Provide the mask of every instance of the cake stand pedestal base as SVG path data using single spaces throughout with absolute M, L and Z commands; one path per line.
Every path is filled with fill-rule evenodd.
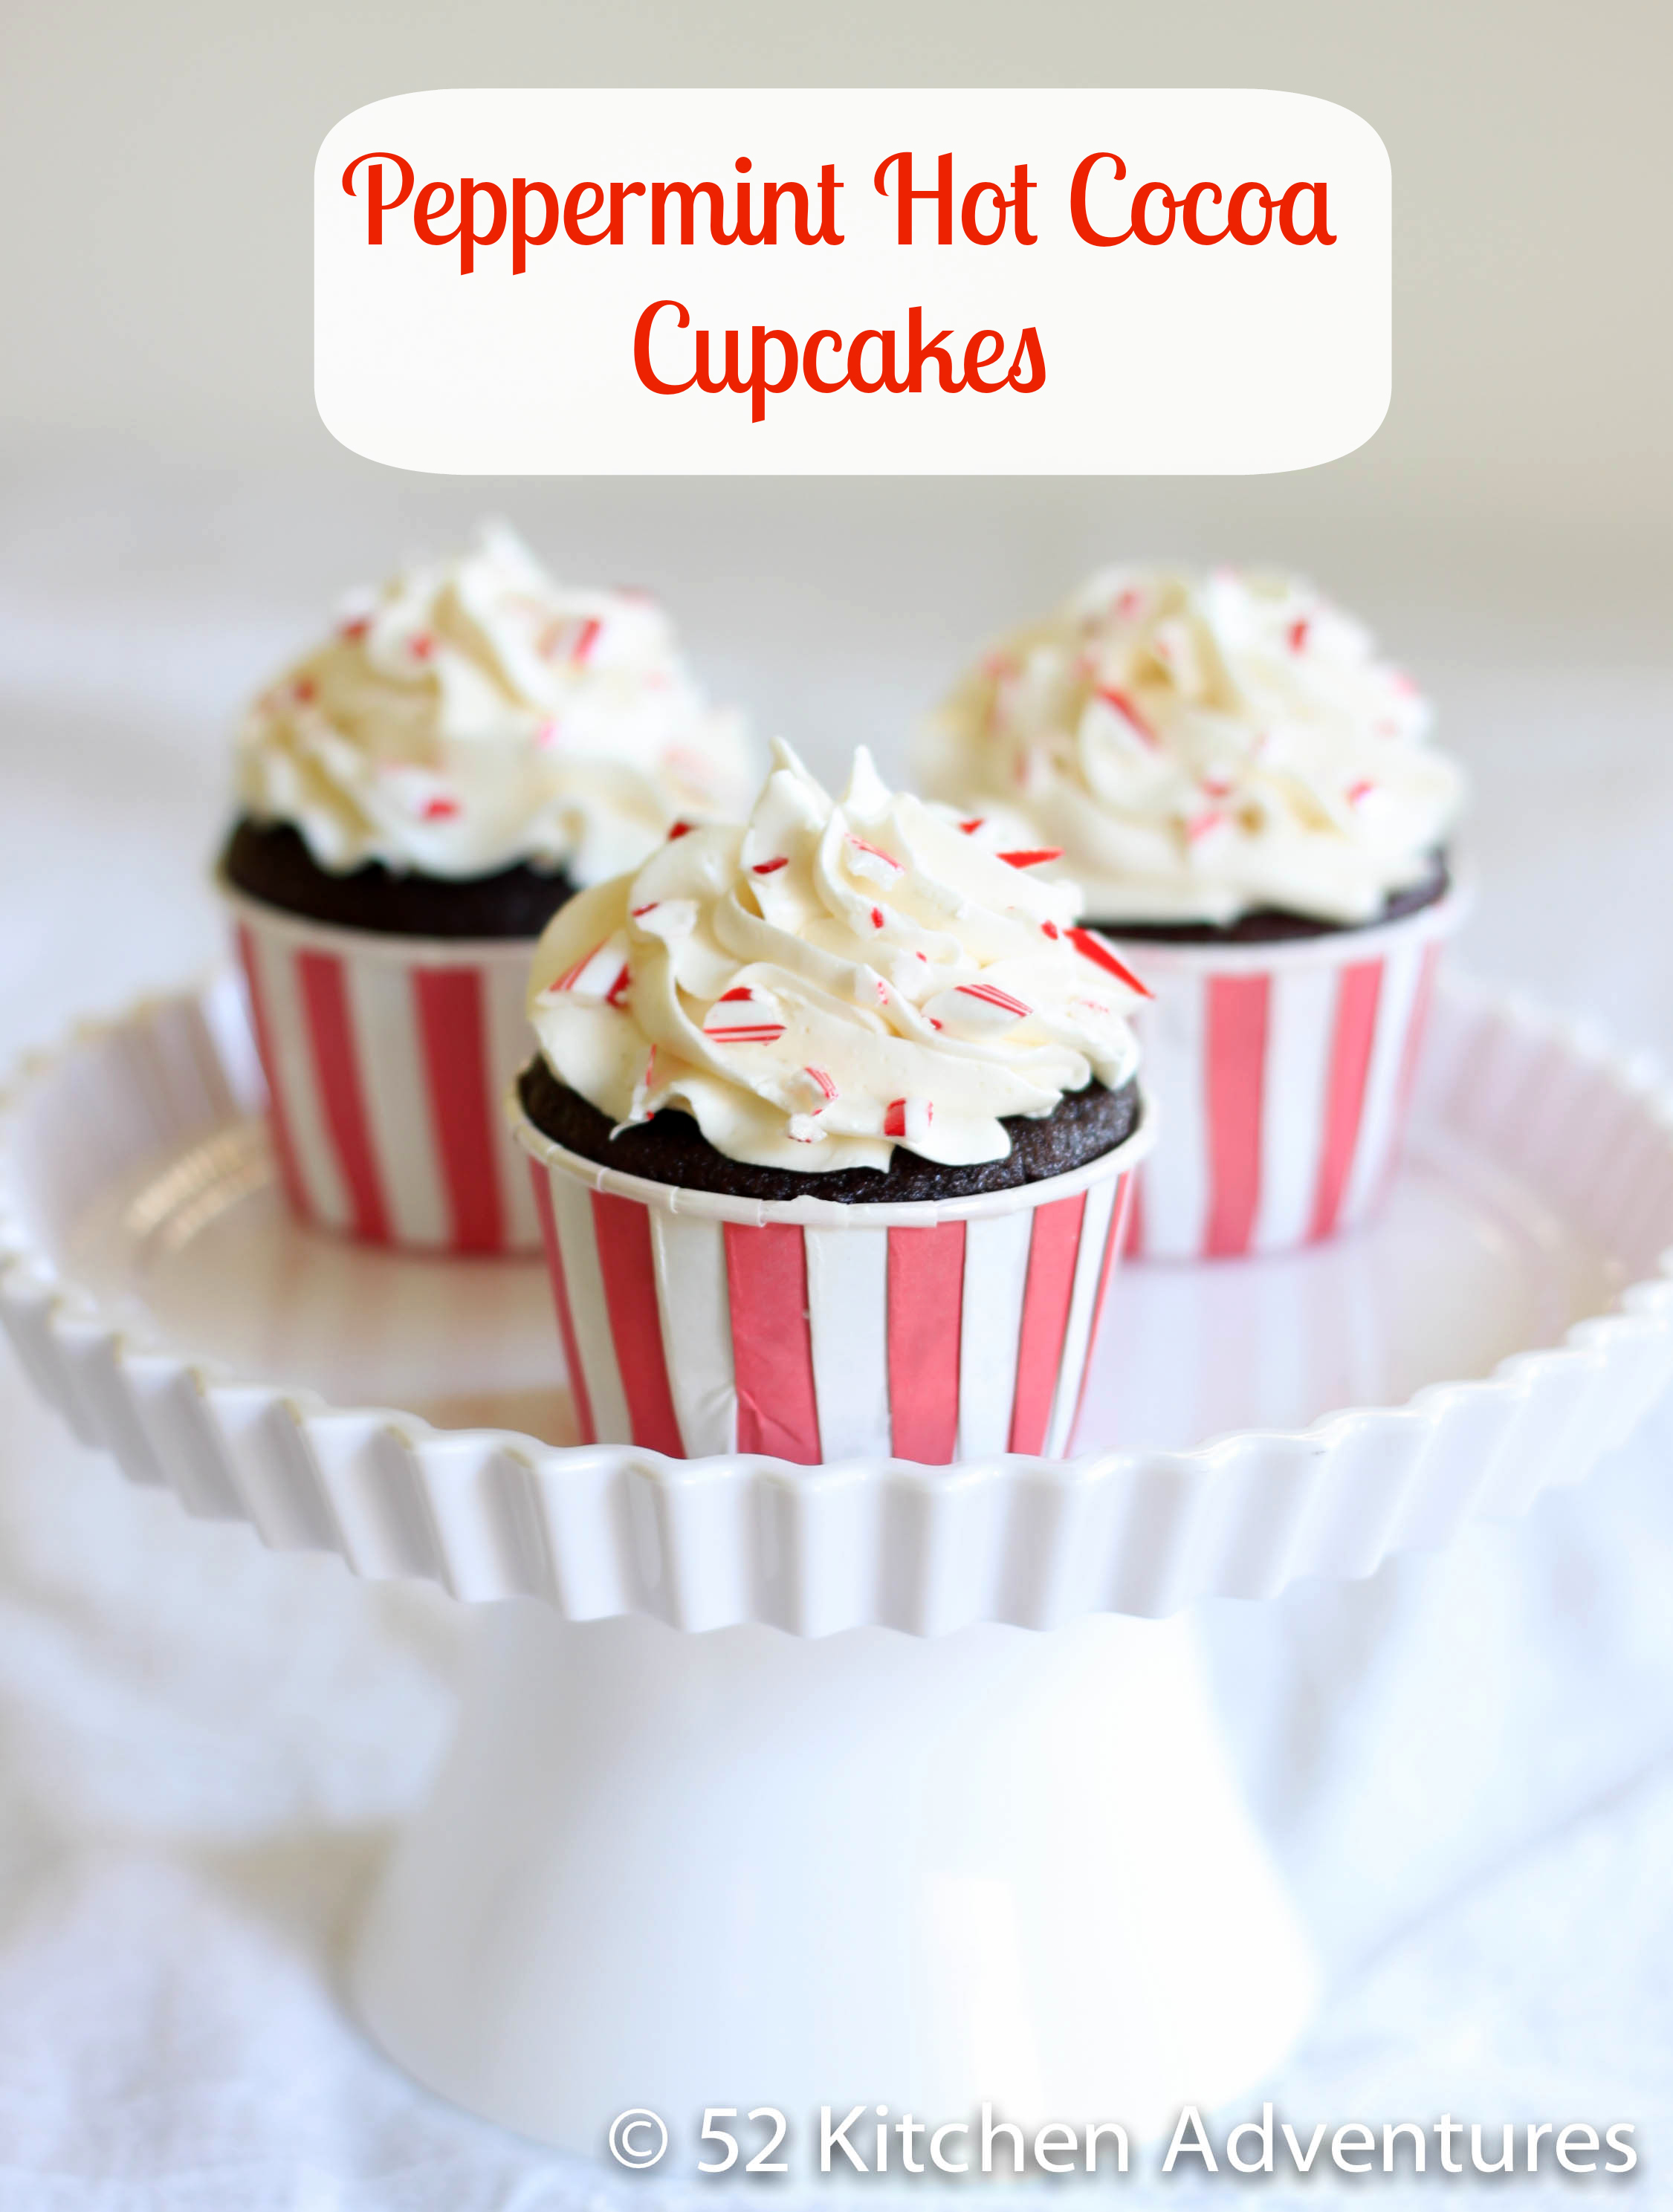
M 934 1641 L 868 1628 L 807 1642 L 755 1625 L 690 1636 L 641 1616 L 574 1626 L 534 1601 L 511 1601 L 484 1614 L 458 1735 L 429 1804 L 398 1841 L 359 1941 L 352 1978 L 362 2014 L 387 2052 L 427 2084 L 462 2106 L 563 2149 L 598 2155 L 617 2112 L 648 2106 L 667 2124 L 669 2174 L 693 2173 L 705 2106 L 777 2107 L 793 2172 L 817 2161 L 819 2107 L 883 2105 L 934 2124 L 992 2109 L 1017 2122 L 1119 2120 L 1136 2140 L 1169 2129 L 1183 2100 L 1208 2106 L 1249 2088 L 1290 2046 L 1311 2012 L 1317 1980 L 1308 1943 L 1232 1774 L 1190 1620 L 1088 1617 L 1049 1634 L 983 1625 Z M 873 2163 L 875 2119 L 850 2132 Z M 768 2130 L 739 2122 L 746 2159 Z

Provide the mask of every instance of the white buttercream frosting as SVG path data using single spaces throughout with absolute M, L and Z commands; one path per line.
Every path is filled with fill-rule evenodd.
M 575 589 L 555 584 L 508 528 L 490 525 L 459 558 L 409 568 L 376 594 L 348 606 L 333 635 L 289 669 L 251 708 L 238 736 L 237 797 L 254 820 L 294 823 L 320 866 L 340 873 L 369 861 L 449 879 L 481 876 L 522 861 L 591 883 L 636 865 L 680 817 L 735 814 L 747 801 L 757 775 L 739 717 L 708 708 L 678 654 L 668 619 L 650 599 L 630 592 Z
M 636 873 L 588 889 L 558 910 L 532 960 L 529 1006 L 542 1054 L 555 1075 L 620 1125 L 641 1122 L 667 1105 L 689 1109 L 715 1150 L 737 1161 L 806 1171 L 887 1166 L 897 1140 L 928 1160 L 953 1165 L 1007 1158 L 1006 1116 L 1041 1117 L 1094 1079 L 1114 1089 L 1133 1076 L 1139 1052 L 1126 1017 L 1138 994 L 1108 948 L 1074 924 L 1080 901 L 1072 884 L 1043 879 L 1031 853 L 1004 857 L 946 811 L 885 788 L 861 749 L 842 799 L 835 802 L 782 743 L 746 825 L 705 826 L 671 839 Z
M 1025 819 L 1039 842 L 1062 848 L 1062 868 L 1082 885 L 1089 913 L 1108 922 L 1230 922 L 1250 911 L 1271 907 L 1342 925 L 1373 920 L 1390 896 L 1423 879 L 1460 813 L 1464 789 L 1459 768 L 1427 741 L 1431 712 L 1410 680 L 1377 658 L 1366 630 L 1302 582 L 1282 575 L 1218 570 L 1203 578 L 1167 569 L 1110 569 L 1094 577 L 1059 613 L 1006 640 L 960 684 L 927 734 L 922 766 L 929 791 L 969 809 L 1001 806 Z

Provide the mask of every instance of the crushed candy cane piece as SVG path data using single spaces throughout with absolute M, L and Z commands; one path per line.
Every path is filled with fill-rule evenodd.
M 1108 686 L 1098 689 L 1094 696 L 1111 708 L 1144 744 L 1153 750 L 1159 744 L 1156 734 L 1125 691 L 1116 687 Z
M 777 1011 L 775 1004 L 765 994 L 758 994 L 747 986 L 739 986 L 723 994 L 704 1018 L 703 1034 L 709 1042 L 718 1044 L 733 1045 L 774 1042 L 785 1033 L 786 1024 L 772 1018 Z M 717 1007 L 747 1004 L 759 1010 L 755 1019 L 715 1018 Z
M 903 864 L 874 845 L 850 832 L 845 840 L 850 850 L 849 863 L 855 872 L 873 881 L 886 883 L 903 872 Z
M 1082 956 L 1116 977 L 1126 985 L 1147 999 L 1153 999 L 1154 994 L 1115 954 L 1094 933 L 1086 927 L 1077 927 L 1068 931 L 1069 939 Z
M 629 978 L 625 939 L 617 932 L 597 945 L 544 988 L 542 996 L 548 998 L 565 994 L 617 1006 Z
M 1028 1003 L 994 985 L 980 983 L 955 985 L 927 1000 L 922 1010 L 934 1028 L 950 1027 L 973 1036 L 993 1036 L 1008 1029 L 1033 1012 Z
M 933 1101 L 901 1098 L 890 1102 L 885 1110 L 882 1133 L 887 1137 L 920 1142 L 928 1137 L 933 1119 Z
M 1025 1017 L 1032 1011 L 1027 1003 L 991 984 L 955 986 L 956 994 L 981 1001 L 1006 1011 L 1017 1019 Z

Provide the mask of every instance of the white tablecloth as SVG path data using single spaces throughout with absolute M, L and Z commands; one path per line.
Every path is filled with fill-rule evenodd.
M 461 1617 L 433 1593 L 358 1586 L 333 1561 L 266 1555 L 246 1529 L 196 1523 L 78 1449 L 31 1400 L 10 1357 L 0 1357 L 0 2212 L 531 2212 L 680 2194 L 533 2148 L 426 2097 L 363 2043 L 340 2002 L 338 1947 L 392 1826 L 420 1790 L 447 1726 Z M 1250 1792 L 1329 1963 L 1331 1995 L 1307 2043 L 1265 2091 L 1306 2133 L 1318 2118 L 1633 2120 L 1653 2193 L 1673 2133 L 1673 1425 L 1664 1416 L 1579 1490 L 1548 1497 L 1524 1523 L 1474 1528 L 1445 1558 L 1405 1559 L 1363 1585 L 1299 1588 L 1277 1603 L 1210 1607 L 1205 1619 L 1228 1724 Z M 216 949 L 201 870 L 224 808 L 224 724 L 234 702 L 307 628 L 325 592 L 471 508 L 457 488 L 411 488 L 344 462 L 319 489 L 174 476 L 137 462 L 102 477 L 42 468 L 0 496 L 0 1034 L 9 1050 L 197 969 Z M 1485 891 L 1469 958 L 1654 1046 L 1672 1024 L 1673 665 L 1628 635 L 1554 635 L 1548 617 L 1465 620 L 1443 564 L 1358 587 L 1432 686 L 1480 787 L 1475 848 Z M 669 586 L 717 682 L 748 689 L 826 765 L 862 735 L 894 766 L 909 718 L 1001 609 L 1055 592 L 1079 562 L 1009 487 L 989 494 L 1007 554 L 971 544 L 972 488 L 941 497 L 917 620 L 906 553 L 868 590 L 826 538 L 800 569 L 767 537 L 714 540 L 700 486 L 684 488 L 660 521 L 652 492 L 520 495 L 575 574 L 598 573 Z M 783 489 L 770 503 L 737 494 L 726 513 L 788 528 Z M 1129 2201 L 1191 2202 L 1197 2184 L 1127 2184 Z M 866 489 L 847 486 L 819 511 L 843 527 Z

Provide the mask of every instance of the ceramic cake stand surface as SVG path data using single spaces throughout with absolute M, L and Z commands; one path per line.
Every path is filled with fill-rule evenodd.
M 1250 2087 L 1299 2033 L 1316 1987 L 1306 1939 L 1236 1788 L 1185 1607 L 1204 1595 L 1267 1597 L 1299 1576 L 1363 1577 L 1397 1548 L 1440 1546 L 1469 1516 L 1513 1512 L 1626 1437 L 1673 1371 L 1673 1111 L 1641 1073 L 1530 1009 L 1456 987 L 1439 1000 L 1406 1165 L 1372 1231 L 1283 1261 L 1122 1271 L 1098 1348 L 1075 1459 L 801 1468 L 757 1457 L 676 1462 L 629 1447 L 576 1448 L 539 1264 L 403 1259 L 299 1231 L 282 1212 L 259 1118 L 259 1081 L 235 990 L 226 978 L 80 1035 L 18 1079 L 0 1124 L 0 1310 L 35 1383 L 83 1438 L 202 1516 L 246 1516 L 271 1545 L 332 1549 L 364 1576 L 428 1577 L 484 1608 L 460 1725 L 431 1800 L 398 1843 L 358 1943 L 353 1986 L 371 2032 L 427 2084 L 536 2138 L 596 2154 L 616 2113 L 642 2106 L 669 2125 L 669 2172 L 691 2173 L 703 2107 L 776 2106 L 789 2118 L 792 2165 L 810 2156 L 810 2115 L 859 2102 L 946 2120 L 989 2103 L 1018 2120 L 1118 2118 L 1138 2135 Z

